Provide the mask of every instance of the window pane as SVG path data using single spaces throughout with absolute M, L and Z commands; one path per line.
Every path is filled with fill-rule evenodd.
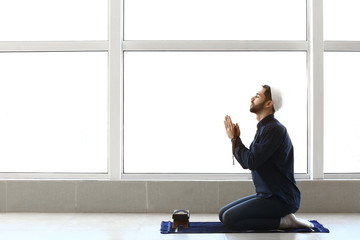
M 360 30 L 358 26 L 360 21 L 359 9 L 360 9 L 360 0 L 324 0 L 324 40 L 360 40 Z
M 275 116 L 287 127 L 295 148 L 295 171 L 301 173 L 307 172 L 307 102 L 306 69 L 306 54 L 302 52 L 125 52 L 124 87 L 125 94 L 124 105 L 124 168 L 126 173 L 238 173 L 245 172 L 239 164 L 232 165 L 231 144 L 225 133 L 223 121 L 227 114 L 231 116 L 234 121 L 239 123 L 244 143 L 249 146 L 255 134 L 257 121 L 254 114 L 249 112 L 250 99 L 261 88 L 261 84 L 275 84 L 282 88 L 286 106 Z
M 100 0 L 8 0 L 2 0 L 0 3 L 0 41 L 35 41 L 58 40 L 104 40 L 108 39 L 107 35 L 108 31 L 108 1 Z
M 221 0 L 223 1 L 212 0 L 125 0 L 125 18 L 124 22 L 125 26 L 125 34 L 124 36 L 126 40 L 231 40 L 302 40 L 306 39 L 306 0 L 254 0 Z
M 107 53 L 1 53 L 0 58 L 0 144 L 1 148 L 0 155 L 0 172 L 107 172 Z
M 325 116 L 324 125 L 324 173 L 347 173 L 360 172 L 360 153 L 358 137 L 360 134 L 360 126 L 358 116 L 358 91 L 360 87 L 360 73 L 359 69 L 360 53 L 334 53 L 325 53 L 324 68 L 325 81 L 324 86 L 325 93 L 324 100 L 324 112 Z

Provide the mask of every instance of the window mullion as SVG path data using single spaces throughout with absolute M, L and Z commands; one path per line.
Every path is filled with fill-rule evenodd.
M 99 41 L 0 41 L 0 52 L 95 52 L 102 51 L 104 52 L 108 50 L 108 41 L 103 40 Z
M 360 52 L 360 41 L 325 41 L 324 44 L 324 50 L 327 51 L 346 52 Z
M 308 0 L 308 20 L 310 21 L 308 25 L 310 28 L 308 32 L 308 39 L 310 43 L 310 50 L 308 55 L 309 81 L 309 127 L 310 125 L 309 134 L 309 148 L 310 172 L 312 179 L 324 179 L 324 171 L 323 167 L 324 163 L 324 155 L 323 151 L 324 147 L 324 129 L 323 125 L 324 121 L 324 93 L 323 86 L 324 88 L 323 59 L 324 52 L 323 29 L 323 0 Z
M 112 179 L 119 179 L 121 170 L 121 160 L 120 162 L 121 153 L 120 149 L 121 143 L 121 134 L 120 129 L 122 125 L 121 122 L 121 106 L 120 101 L 122 95 L 121 92 L 120 77 L 122 72 L 121 67 L 121 35 L 119 30 L 121 25 L 121 1 L 115 0 L 109 0 L 109 52 L 108 56 L 109 60 L 109 85 L 108 89 L 109 93 L 109 111 L 108 115 L 109 119 L 108 136 L 108 167 L 109 177 Z
M 308 48 L 308 43 L 305 41 L 282 41 L 268 40 L 270 41 L 260 40 L 262 41 L 256 40 L 252 41 L 246 40 L 178 40 L 133 40 L 129 41 L 123 41 L 123 49 L 126 51 L 306 51 Z

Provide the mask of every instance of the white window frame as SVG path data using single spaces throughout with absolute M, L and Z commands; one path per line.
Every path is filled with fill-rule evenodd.
M 157 179 L 186 180 L 251 180 L 251 174 L 127 174 L 123 173 L 124 149 L 124 98 L 124 85 L 123 64 L 125 51 L 302 51 L 307 53 L 308 99 L 308 174 L 295 174 L 297 179 L 348 179 L 359 178 L 360 174 L 324 174 L 324 136 L 324 91 L 323 60 L 325 51 L 331 51 L 360 52 L 360 41 L 323 41 L 323 0 L 306 0 L 307 6 L 307 40 L 295 41 L 280 41 L 214 40 L 202 41 L 198 40 L 180 41 L 156 41 L 152 40 L 146 41 L 124 41 L 123 12 L 124 0 L 109 0 L 109 31 L 108 40 L 100 41 L 0 41 L 0 52 L 108 52 L 108 167 L 108 172 L 101 174 L 89 174 L 83 173 L 79 174 L 41 173 L 0 173 L 0 178 L 23 179 L 89 179 L 132 180 L 136 179 L 147 180 Z
M 324 52 L 360 52 L 360 41 L 324 41 Z M 360 179 L 360 173 L 324 173 L 323 171 L 323 178 L 326 179 Z
M 30 173 L 0 173 L 0 178 L 7 179 L 97 179 L 120 179 L 120 172 L 120 110 L 121 112 L 120 101 L 121 96 L 120 87 L 120 74 L 122 70 L 118 67 L 123 64 L 121 64 L 120 52 L 121 40 L 122 39 L 120 30 L 121 22 L 122 1 L 118 0 L 108 0 L 108 40 L 92 41 L 0 41 L 0 53 L 5 52 L 84 52 L 108 52 L 108 142 L 107 161 L 108 169 L 108 173 Z
M 128 51 L 202 51 L 206 52 L 223 51 L 297 51 L 307 52 L 309 56 L 310 49 L 309 44 L 309 39 L 297 41 L 293 40 L 270 41 L 262 40 L 189 40 L 127 40 L 122 39 L 121 54 L 121 58 L 123 59 L 124 52 Z M 136 179 L 149 180 L 157 179 L 188 180 L 247 180 L 251 179 L 251 174 L 247 173 L 237 174 L 232 173 L 222 174 L 140 174 L 124 173 L 123 169 L 124 157 L 124 146 L 122 143 L 121 148 L 121 179 L 132 180 Z M 309 155 L 308 160 L 308 173 L 295 174 L 296 179 L 307 179 L 311 178 L 310 171 L 310 165 L 313 161 L 310 160 L 313 155 Z M 124 134 L 123 121 L 122 124 L 121 139 L 124 140 Z M 308 153 L 311 148 L 311 141 L 308 140 Z M 307 30 L 309 25 L 309 14 L 307 14 Z M 122 74 L 121 85 L 123 86 L 124 79 Z M 310 104 L 311 99 L 308 99 L 308 104 Z M 307 36 L 309 36 L 309 32 L 307 32 Z M 309 7 L 309 0 L 307 2 Z M 123 102 L 121 104 L 123 107 Z

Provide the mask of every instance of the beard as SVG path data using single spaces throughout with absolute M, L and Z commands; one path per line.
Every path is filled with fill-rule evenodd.
M 251 106 L 250 107 L 250 112 L 255 113 L 255 114 L 261 111 L 262 110 L 263 110 L 265 103 L 265 101 L 261 103 L 257 105 L 256 105 L 252 102 Z

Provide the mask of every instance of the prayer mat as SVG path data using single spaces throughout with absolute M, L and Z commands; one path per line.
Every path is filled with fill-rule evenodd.
M 183 233 L 187 234 L 196 233 L 329 233 L 329 230 L 321 224 L 315 220 L 309 220 L 314 224 L 314 228 L 310 229 L 306 228 L 300 229 L 296 229 L 274 230 L 242 230 L 230 229 L 226 227 L 223 223 L 219 222 L 190 222 L 187 229 L 182 228 L 180 225 L 177 230 L 172 228 L 172 221 L 161 221 L 161 227 L 160 232 L 163 234 L 170 234 Z

